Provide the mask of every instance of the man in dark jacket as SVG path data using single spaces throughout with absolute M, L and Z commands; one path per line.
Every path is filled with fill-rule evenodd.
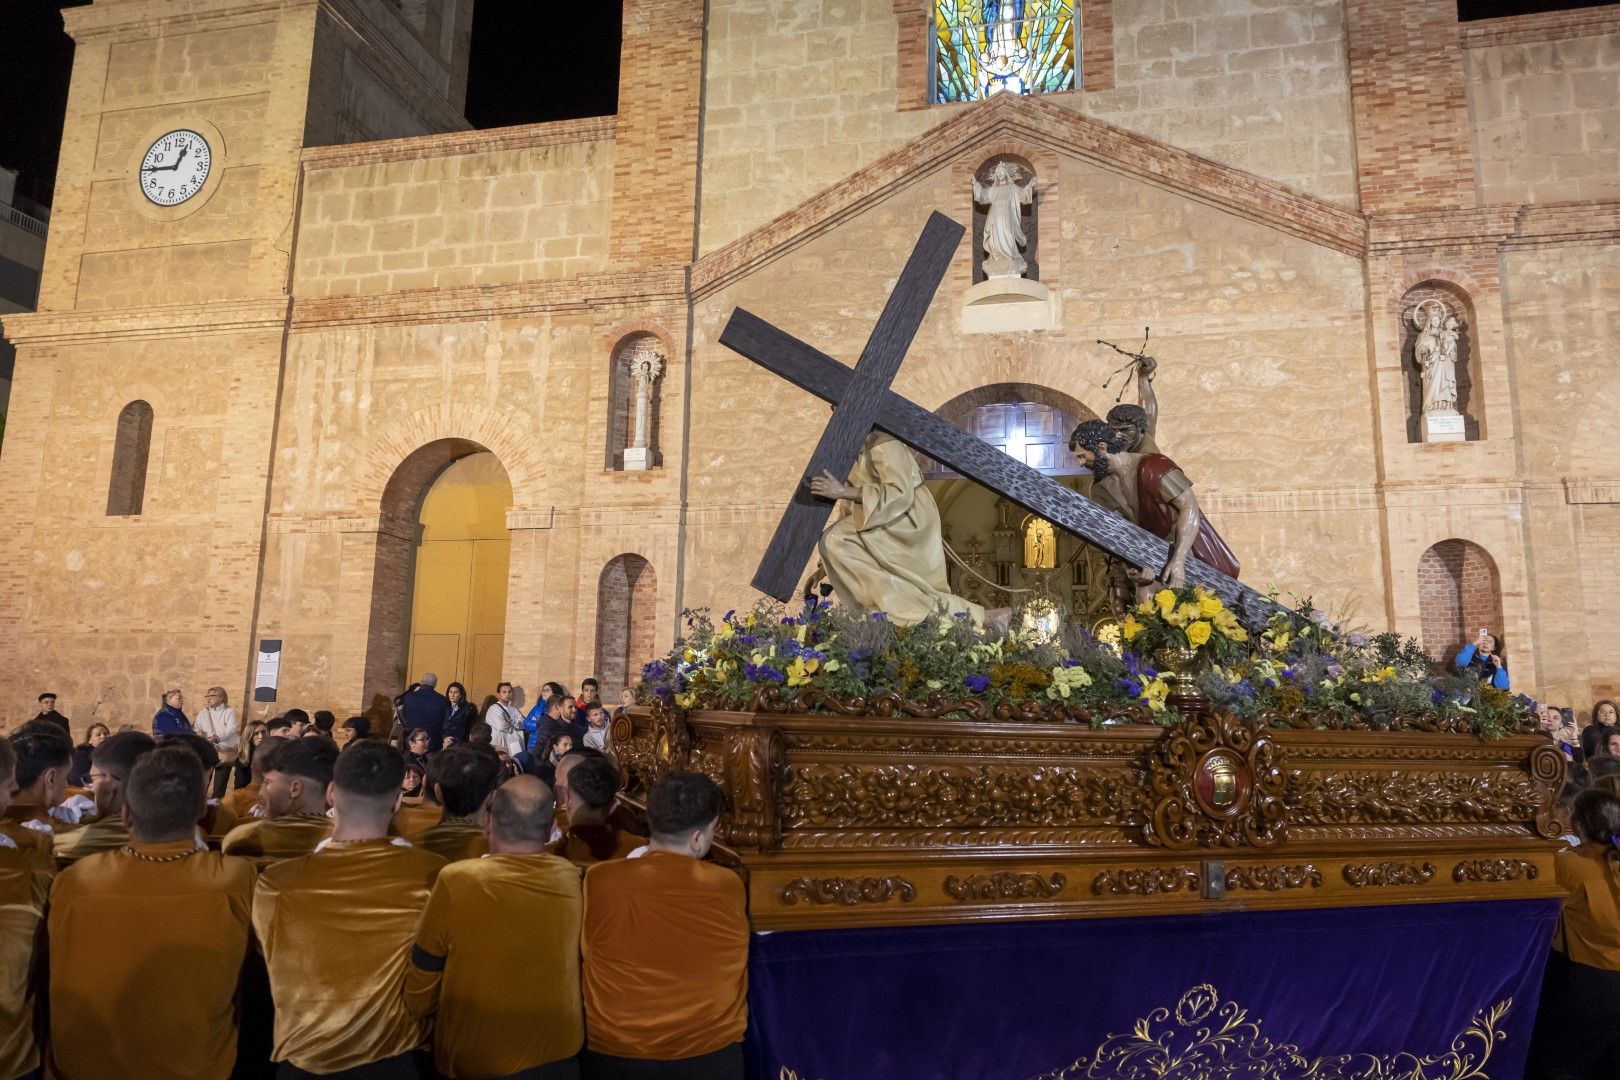
M 420 728 L 429 733 L 429 752 L 435 752 L 441 748 L 445 723 L 449 710 L 449 700 L 436 690 L 437 678 L 434 673 L 425 673 L 421 678 L 419 687 L 403 695 L 401 705 L 403 726 L 407 732 Z

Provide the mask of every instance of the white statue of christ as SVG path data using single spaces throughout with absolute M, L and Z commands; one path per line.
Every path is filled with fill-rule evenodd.
M 974 200 L 988 208 L 983 231 L 984 270 L 987 278 L 1022 277 L 1029 266 L 1021 250 L 1027 243 L 1021 216 L 1021 208 L 1031 204 L 1033 195 L 1033 180 L 1021 169 L 1006 160 L 997 163 L 992 171 L 989 184 L 982 183 L 975 177 L 973 183 Z M 1021 173 L 1026 181 L 1020 182 Z

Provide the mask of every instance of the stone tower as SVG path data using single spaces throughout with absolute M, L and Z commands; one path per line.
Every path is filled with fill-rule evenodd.
M 7 608 L 0 648 L 20 661 L 0 674 L 0 702 L 15 721 L 40 689 L 57 691 L 73 721 L 143 722 L 170 685 L 218 682 L 236 691 L 253 652 L 252 633 L 289 306 L 289 284 L 303 147 L 461 129 L 472 0 L 321 0 L 270 5 L 257 0 L 102 0 L 64 13 L 76 51 L 38 313 L 6 321 L 18 353 L 12 426 L 0 467 L 0 498 L 10 525 L 0 542 L 0 590 Z M 149 196 L 140 179 L 165 174 L 180 182 Z

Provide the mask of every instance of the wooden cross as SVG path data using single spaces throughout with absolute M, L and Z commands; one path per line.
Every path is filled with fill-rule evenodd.
M 818 476 L 824 468 L 841 479 L 848 477 L 868 433 L 876 428 L 1074 535 L 1136 566 L 1162 569 L 1170 554 L 1167 542 L 893 392 L 889 387 L 924 317 L 964 231 L 962 225 L 934 211 L 926 225 L 853 370 L 741 308 L 736 308 L 718 340 L 727 347 L 834 405 L 833 415 L 811 457 L 806 477 Z M 753 586 L 783 602 L 789 600 L 826 524 L 832 503 L 813 496 L 806 481 L 796 490 L 752 581 Z M 1262 622 L 1279 607 L 1250 588 L 1192 557 L 1186 563 L 1186 581 L 1212 589 L 1247 622 Z

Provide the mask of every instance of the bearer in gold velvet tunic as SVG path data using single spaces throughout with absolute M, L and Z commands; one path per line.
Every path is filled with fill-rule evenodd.
M 53 888 L 48 922 L 51 954 L 49 1075 L 65 1080 L 137 1077 L 147 1080 L 205 1080 L 230 1076 L 238 1043 L 233 1004 L 247 948 L 254 873 L 250 863 L 198 849 L 194 829 L 206 803 L 206 788 L 194 754 L 180 746 L 163 746 L 147 754 L 135 766 L 126 785 L 123 813 L 133 839 L 122 851 L 90 855 L 60 873 Z
M 37 843 L 21 846 L 6 834 L 0 834 L 0 1076 L 9 1079 L 30 1074 L 39 1064 L 40 1054 L 36 1028 L 37 998 L 40 991 L 44 957 L 42 924 L 54 866 L 47 850 Z M 17 759 L 9 741 L 0 738 L 0 813 L 9 805 Z
M 435 1065 L 445 1077 L 507 1077 L 521 1072 L 526 1080 L 565 1080 L 578 1075 L 574 1057 L 582 1045 L 584 1030 L 579 981 L 580 869 L 544 851 L 553 820 L 553 793 L 535 776 L 517 776 L 494 793 L 487 812 L 488 856 L 457 862 L 440 872 L 418 932 L 405 984 L 407 1007 L 424 1020 L 432 1019 Z
M 55 857 L 60 864 L 66 865 L 89 855 L 120 850 L 128 843 L 129 835 L 123 820 L 124 787 L 136 763 L 156 746 L 154 740 L 144 732 L 124 731 L 109 736 L 92 751 L 90 773 L 91 795 L 95 803 L 94 819 L 75 829 L 57 834 L 54 839 Z
M 653 835 L 647 853 L 638 858 L 607 861 L 590 866 L 585 875 L 582 932 L 582 976 L 588 1047 L 580 1060 L 586 1080 L 675 1077 L 685 1080 L 739 1080 L 743 1075 L 741 1041 L 747 1022 L 747 961 L 749 937 L 744 884 L 733 872 L 702 860 L 711 845 L 723 797 L 715 783 L 702 775 L 684 772 L 667 775 L 652 789 L 647 806 Z
M 404 763 L 398 751 L 384 743 L 365 740 L 350 745 L 338 758 L 329 795 L 334 807 L 334 831 L 312 854 L 275 863 L 262 872 L 253 903 L 253 924 L 266 959 L 275 1011 L 274 1061 L 285 1063 L 279 1076 L 331 1075 L 369 1065 L 366 1077 L 416 1076 L 410 1053 L 425 1042 L 425 1026 L 405 1008 L 401 987 L 420 916 L 444 860 L 387 835 L 390 819 L 400 803 Z
M 260 793 L 266 816 L 240 823 L 223 839 L 222 852 L 266 862 L 308 854 L 332 832 L 332 821 L 326 816 L 328 792 L 339 750 L 333 741 L 315 736 L 291 740 L 275 740 L 260 748 L 259 755 L 263 760 L 263 781 Z
M 9 805 L 0 816 L 0 834 L 7 835 L 21 848 L 33 847 L 43 841 L 47 849 L 54 834 L 74 827 L 51 816 L 49 811 L 61 803 L 67 792 L 67 777 L 71 767 L 73 752 L 72 740 L 55 724 L 39 719 L 24 724 L 11 734 L 10 741 L 17 760 L 15 771 L 16 790 Z
M 442 807 L 442 819 L 413 839 L 416 845 L 453 862 L 482 856 L 489 850 L 481 817 L 485 805 L 502 778 L 503 769 L 498 755 L 487 746 L 453 745 L 430 757 L 427 784 L 432 788 L 436 802 Z

